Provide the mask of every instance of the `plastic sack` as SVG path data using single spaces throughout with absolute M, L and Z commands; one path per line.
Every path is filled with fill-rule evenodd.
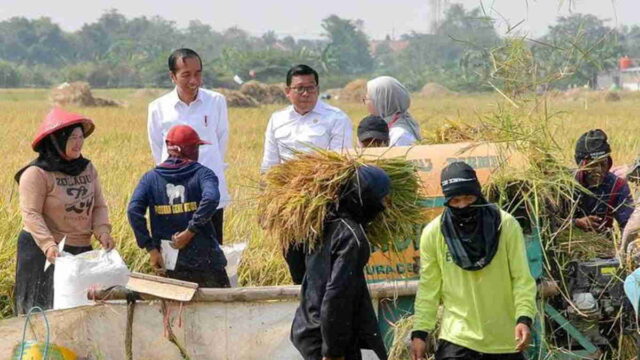
M 95 250 L 75 255 L 63 252 L 56 260 L 54 274 L 54 309 L 62 309 L 93 304 L 87 297 L 87 291 L 92 287 L 105 288 L 118 285 L 125 286 L 128 280 L 129 270 L 117 251 Z
M 221 247 L 227 260 L 226 270 L 230 281 L 231 287 L 237 287 L 238 283 L 238 278 L 237 274 L 240 261 L 242 257 L 242 254 L 245 249 L 247 245 L 246 243 L 233 243 L 235 244 L 223 245 Z

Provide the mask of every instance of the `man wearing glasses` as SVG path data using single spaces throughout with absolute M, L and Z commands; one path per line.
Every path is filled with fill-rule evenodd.
M 339 151 L 343 149 L 352 147 L 352 125 L 348 116 L 341 110 L 318 100 L 319 91 L 318 72 L 306 65 L 296 65 L 287 72 L 285 92 L 292 105 L 282 110 L 273 113 L 268 123 L 265 138 L 264 154 L 260 172 L 266 172 L 269 168 L 290 158 L 294 150 L 301 151 L 310 151 L 315 148 Z

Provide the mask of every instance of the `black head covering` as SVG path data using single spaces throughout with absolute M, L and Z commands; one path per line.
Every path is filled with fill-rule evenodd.
M 441 183 L 445 199 L 445 207 L 441 220 L 441 230 L 453 260 L 457 265 L 466 270 L 480 270 L 489 264 L 497 252 L 499 242 L 501 218 L 499 209 L 493 204 L 488 203 L 482 194 L 480 185 L 474 169 L 464 162 L 454 162 L 443 169 L 441 176 Z M 461 195 L 472 195 L 477 196 L 476 202 L 464 208 L 455 208 L 448 205 L 451 198 Z
M 576 164 L 580 164 L 584 161 L 595 160 L 607 156 L 611 153 L 611 148 L 608 142 L 608 138 L 605 132 L 599 128 L 594 130 L 591 130 L 581 135 L 576 144 L 575 153 L 575 158 Z
M 478 180 L 475 170 L 467 164 L 463 162 L 454 162 L 444 168 L 441 174 L 441 184 L 443 193 L 445 197 L 445 202 L 448 203 L 453 197 L 461 195 L 474 195 L 482 198 L 481 186 Z
M 389 128 L 385 120 L 379 116 L 371 115 L 362 119 L 358 126 L 357 132 L 358 138 L 361 142 L 368 139 L 376 139 L 385 141 L 389 141 Z
M 68 140 L 74 129 L 79 127 L 84 130 L 81 124 L 76 124 L 59 130 L 42 140 L 36 150 L 39 154 L 37 158 L 21 169 L 16 174 L 14 178 L 19 183 L 20 177 L 27 168 L 31 166 L 36 166 L 41 168 L 46 171 L 57 172 L 61 172 L 70 176 L 76 176 L 83 172 L 91 161 L 81 156 L 79 158 L 71 160 L 66 160 L 61 157 L 61 153 L 65 151 Z
M 344 188 L 340 196 L 337 208 L 337 216 L 349 218 L 363 225 L 373 221 L 377 215 L 385 210 L 384 199 L 390 192 L 390 177 L 381 169 L 374 166 L 361 166 L 356 171 L 356 175 Z

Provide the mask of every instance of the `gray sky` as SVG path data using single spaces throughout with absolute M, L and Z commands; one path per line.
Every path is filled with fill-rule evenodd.
M 71 0 L 0 0 L 0 20 L 16 16 L 32 18 L 48 16 L 67 30 L 78 30 L 84 23 L 95 21 L 105 10 L 115 8 L 128 17 L 157 15 L 176 22 L 179 27 L 187 26 L 189 20 L 197 19 L 211 26 L 218 31 L 236 25 L 257 36 L 269 30 L 275 30 L 278 35 L 288 35 L 305 38 L 317 38 L 322 34 L 321 19 L 331 14 L 336 14 L 342 17 L 363 19 L 366 33 L 374 38 L 382 38 L 388 34 L 399 35 L 410 31 L 427 32 L 431 11 L 428 0 L 322 0 L 310 1 L 288 0 L 93 0 L 87 1 Z M 595 14 L 601 18 L 610 19 L 609 25 L 640 24 L 640 0 L 448 0 L 452 3 L 462 3 L 467 9 L 482 4 L 496 20 L 505 17 L 511 25 L 523 20 L 527 21 L 518 29 L 531 35 L 541 35 L 557 16 L 578 12 Z M 500 29 L 505 29 L 504 21 L 499 20 Z

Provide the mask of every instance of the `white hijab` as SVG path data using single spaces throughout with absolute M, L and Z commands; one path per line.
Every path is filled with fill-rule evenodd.
M 367 82 L 367 96 L 373 103 L 378 113 L 391 127 L 394 126 L 402 127 L 414 136 L 417 140 L 421 140 L 419 125 L 412 117 L 408 111 L 411 103 L 411 99 L 409 91 L 400 82 L 394 78 L 389 76 L 380 76 Z

